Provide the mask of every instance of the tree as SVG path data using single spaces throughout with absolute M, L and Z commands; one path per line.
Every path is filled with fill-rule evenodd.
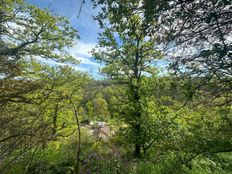
M 105 63 L 105 66 L 102 71 L 109 75 L 113 79 L 127 86 L 128 107 L 125 113 L 125 118 L 131 127 L 134 134 L 134 153 L 135 157 L 140 157 L 140 151 L 142 145 L 140 141 L 141 137 L 141 119 L 143 112 L 143 108 L 141 100 L 141 95 L 140 89 L 143 77 L 146 76 L 153 75 L 155 71 L 152 65 L 156 60 L 160 59 L 161 55 L 158 51 L 154 50 L 156 37 L 153 35 L 147 36 L 144 32 L 141 20 L 141 15 L 133 13 L 130 9 L 139 7 L 139 3 L 133 3 L 118 1 L 95 1 L 95 3 L 102 6 L 102 12 L 96 18 L 99 22 L 100 26 L 105 30 L 100 35 L 97 49 L 93 50 L 93 54 L 95 59 Z
M 69 55 L 65 48 L 72 46 L 74 40 L 77 36 L 77 32 L 69 25 L 69 21 L 64 17 L 52 15 L 48 10 L 42 10 L 28 4 L 23 0 L 2 0 L 0 6 L 0 107 L 1 111 L 0 116 L 0 121 L 1 125 L 0 132 L 0 142 L 1 146 L 0 153 L 1 164 L 0 173 L 22 155 L 35 146 L 46 145 L 46 141 L 53 139 L 51 132 L 56 135 L 56 128 L 58 129 L 63 126 L 56 121 L 59 114 L 59 101 L 57 96 L 54 107 L 53 122 L 51 125 L 47 116 L 50 105 L 48 103 L 48 98 L 54 96 L 54 87 L 58 85 L 57 82 L 46 76 L 48 70 L 46 66 L 41 66 L 40 60 L 45 59 L 49 59 L 60 62 L 76 63 L 75 58 Z
M 214 110 L 218 111 L 216 115 L 220 115 L 223 122 L 222 127 L 226 127 L 231 124 L 232 117 L 231 119 L 232 71 L 232 57 L 231 53 L 232 49 L 231 36 L 232 26 L 231 15 L 232 17 L 231 1 L 225 0 L 205 0 L 177 1 L 173 0 L 167 1 L 158 1 L 155 3 L 151 0 L 143 0 L 143 6 L 139 9 L 144 11 L 144 24 L 151 33 L 160 33 L 159 38 L 159 43 L 169 51 L 169 60 L 171 63 L 171 69 L 178 79 L 182 79 L 178 87 L 185 95 L 188 101 L 191 101 L 190 107 L 196 108 L 194 109 L 199 111 L 199 107 L 204 107 L 208 109 L 207 112 Z M 217 138 L 217 142 L 215 146 L 220 146 L 220 144 L 231 144 L 225 141 L 228 133 L 228 129 L 220 129 L 224 131 L 223 136 Z M 231 149 L 225 146 L 224 151 L 231 151 Z M 219 106 L 223 109 L 221 111 L 217 110 Z M 212 126 L 206 125 L 212 129 L 216 129 Z M 204 117 L 208 114 L 204 114 L 202 118 L 208 120 Z M 186 101 L 183 106 L 186 106 Z
M 40 58 L 47 59 L 51 59 L 55 61 L 65 62 L 70 61 L 74 63 L 76 62 L 74 58 L 68 54 L 65 48 L 72 46 L 75 37 L 77 37 L 77 32 L 69 25 L 69 21 L 63 17 L 52 15 L 49 11 L 40 9 L 27 4 L 24 0 L 19 0 L 15 1 L 11 0 L 2 0 L 0 7 L 0 58 L 0 69 L 1 81 L 0 92 L 1 100 L 0 104 L 3 105 L 9 101 L 21 101 L 23 97 L 22 95 L 28 91 L 34 90 L 32 89 L 37 87 L 30 84 L 28 79 L 24 79 L 27 73 L 34 73 L 28 66 L 30 65 L 30 60 Z M 18 81 L 14 79 L 18 77 Z
M 69 47 L 73 44 L 73 40 L 77 35 L 77 31 L 69 25 L 69 21 L 65 18 L 60 16 L 55 16 L 51 14 L 48 10 L 42 10 L 28 4 L 22 0 L 12 1 L 14 0 L 4 0 L 1 4 L 0 8 L 1 18 L 0 23 L 1 31 L 0 29 L 1 39 L 1 56 L 6 57 L 5 61 L 14 64 L 20 59 L 24 59 L 33 56 L 37 56 L 48 59 L 52 59 L 58 61 L 67 61 L 71 59 L 74 60 L 65 50 L 65 47 Z M 11 58 L 9 61 L 9 56 Z
M 80 125 L 79 123 L 82 118 L 79 112 L 84 94 L 84 87 L 89 78 L 84 74 L 75 71 L 70 67 L 66 66 L 56 67 L 51 67 L 34 63 L 33 66 L 37 73 L 32 75 L 31 77 L 36 84 L 42 84 L 40 89 L 33 91 L 25 96 L 26 98 L 31 100 L 33 102 L 27 104 L 23 103 L 9 104 L 3 110 L 1 117 L 2 126 L 0 129 L 1 136 L 0 137 L 1 150 L 0 148 L 1 159 L 3 162 L 0 166 L 1 171 L 7 168 L 10 157 L 14 157 L 16 152 L 20 152 L 19 156 L 26 154 L 34 149 L 46 148 L 49 142 L 53 141 L 57 141 L 62 138 L 77 134 L 78 143 L 77 156 L 77 160 L 79 163 L 80 149 Z
M 210 98 L 227 98 L 220 104 L 231 105 L 231 94 L 232 90 L 231 85 L 232 68 L 231 53 L 232 49 L 231 36 L 232 26 L 231 15 L 232 17 L 231 1 L 227 0 L 199 0 L 184 1 L 168 0 L 159 1 L 145 0 L 143 0 L 143 6 L 139 9 L 144 12 L 144 25 L 148 28 L 147 31 L 154 33 L 159 33 L 159 43 L 171 53 L 168 55 L 169 59 L 172 64 L 171 69 L 180 76 L 192 76 L 191 81 L 195 86 L 193 91 L 197 92 L 199 88 L 207 86 L 212 97 Z
M 96 119 L 103 120 L 105 120 L 109 119 L 110 114 L 108 110 L 108 104 L 106 100 L 100 95 L 97 95 L 95 99 L 93 101 L 94 117 L 95 115 Z

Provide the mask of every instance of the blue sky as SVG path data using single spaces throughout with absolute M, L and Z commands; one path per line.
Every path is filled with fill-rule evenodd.
M 97 41 L 98 34 L 100 31 L 96 21 L 92 17 L 98 13 L 96 8 L 95 10 L 92 5 L 91 0 L 85 0 L 85 4 L 83 4 L 82 10 L 80 15 L 78 19 L 78 14 L 82 0 L 28 0 L 29 3 L 43 9 L 44 8 L 48 8 L 53 13 L 61 15 L 67 17 L 70 21 L 72 26 L 77 29 L 80 37 L 80 39 L 76 40 L 74 47 L 70 48 L 69 50 L 71 54 L 82 62 L 75 68 L 82 71 L 86 71 L 95 76 L 99 76 L 98 71 L 101 66 L 96 62 L 94 60 L 89 52 L 96 45 Z
M 85 0 L 85 4 L 83 4 L 80 16 L 78 17 L 79 11 L 81 4 L 82 0 L 26 0 L 31 4 L 43 9 L 44 8 L 48 8 L 52 13 L 61 15 L 66 17 L 70 20 L 71 24 L 74 28 L 78 30 L 80 38 L 75 41 L 75 45 L 69 49 L 70 54 L 71 54 L 82 62 L 78 66 L 73 68 L 78 70 L 90 73 L 94 78 L 98 79 L 103 77 L 103 75 L 99 73 L 99 70 L 102 66 L 94 60 L 89 52 L 94 48 L 97 42 L 98 34 L 101 31 L 96 21 L 94 21 L 93 16 L 97 16 L 98 10 L 93 8 L 93 5 L 90 0 Z M 161 68 L 165 68 L 169 63 L 162 60 L 157 62 L 157 65 Z M 52 65 L 53 63 L 52 61 L 48 61 L 45 63 Z

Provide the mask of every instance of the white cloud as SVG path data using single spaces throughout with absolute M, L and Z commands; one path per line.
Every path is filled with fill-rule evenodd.
M 77 65 L 68 64 L 54 61 L 55 60 L 46 59 L 39 57 L 37 57 L 37 59 L 38 61 L 47 65 L 54 66 L 67 66 L 67 65 L 75 69 L 75 70 L 82 71 L 87 71 L 87 69 L 85 68 L 80 67 Z
M 91 57 L 91 55 L 90 51 L 94 48 L 96 44 L 94 43 L 85 43 L 80 41 L 76 41 L 75 45 L 73 47 L 69 49 L 70 53 L 74 56 L 78 56 Z
M 85 68 L 83 68 L 76 66 L 74 67 L 73 67 L 76 71 L 80 71 L 84 72 L 89 71 Z
M 100 65 L 92 60 L 90 59 L 92 58 L 81 57 L 77 57 L 77 61 L 78 59 L 82 65 L 83 64 L 95 66 L 99 66 Z
M 77 58 L 80 62 L 81 64 L 85 64 L 95 66 L 99 66 L 99 64 L 95 62 L 92 58 L 92 56 L 90 52 L 95 46 L 97 44 L 93 43 L 85 43 L 80 41 L 76 41 L 76 43 L 73 47 L 68 49 L 69 53 L 73 56 Z

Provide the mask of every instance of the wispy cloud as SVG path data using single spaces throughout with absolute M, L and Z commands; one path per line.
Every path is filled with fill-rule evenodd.
M 77 56 L 91 57 L 91 55 L 90 51 L 94 48 L 96 44 L 94 43 L 85 43 L 77 40 L 74 46 L 71 48 L 69 50 L 72 55 Z
M 40 63 L 45 64 L 51 66 L 67 66 L 67 65 L 75 69 L 76 70 L 86 72 L 84 71 L 88 71 L 86 68 L 75 65 L 58 62 L 50 59 L 45 59 L 40 57 L 36 57 L 36 58 Z
M 90 53 L 93 48 L 94 48 L 96 44 L 94 43 L 85 43 L 80 41 L 76 41 L 76 43 L 73 47 L 68 49 L 68 51 L 71 55 L 75 57 L 79 60 L 81 64 L 83 64 L 99 67 L 99 64 L 97 62 L 96 63 L 92 57 L 91 53 Z

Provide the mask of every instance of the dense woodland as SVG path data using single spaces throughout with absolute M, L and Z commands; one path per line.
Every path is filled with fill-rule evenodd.
M 31 5 L 23 0 L 0 0 L 0 174 L 9 174 L 127 174 L 228 174 L 232 172 L 232 0 L 93 0 L 93 8 L 99 8 L 99 13 L 95 18 L 101 28 L 97 45 L 92 51 L 93 58 L 104 65 L 100 72 L 104 74 L 100 79 L 75 69 L 79 62 L 66 50 L 73 46 L 75 38 L 81 37 L 66 18 Z M 40 60 L 51 60 L 60 64 L 49 65 Z M 85 8 L 84 0 L 81 8 Z

